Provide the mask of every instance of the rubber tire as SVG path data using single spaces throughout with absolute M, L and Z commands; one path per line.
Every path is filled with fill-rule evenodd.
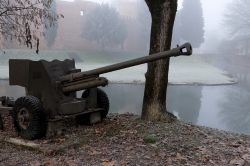
M 45 116 L 42 105 L 39 99 L 33 96 L 27 96 L 25 97 L 21 97 L 16 100 L 12 113 L 13 120 L 14 122 L 14 126 L 16 130 L 21 137 L 25 139 L 32 140 L 41 138 L 45 136 L 46 132 L 47 124 Z M 30 114 L 30 121 L 27 128 L 25 128 L 21 127 L 18 121 L 18 114 L 20 110 L 20 109 L 25 108 L 27 109 L 29 114 Z
M 97 104 L 98 108 L 102 108 L 105 110 L 101 112 L 101 120 L 103 120 L 107 115 L 109 111 L 109 100 L 107 94 L 102 90 L 98 88 L 97 89 Z M 87 114 L 85 114 L 77 116 L 76 118 L 76 122 L 81 125 L 90 125 L 90 115 L 91 113 Z M 85 98 L 89 97 L 89 94 L 90 90 L 85 90 L 82 95 L 82 96 L 80 97 Z
M 97 108 L 102 108 L 105 110 L 101 112 L 101 119 L 102 119 L 106 118 L 107 114 L 108 114 L 110 105 L 109 103 L 109 99 L 107 95 L 102 89 L 98 88 L 97 89 Z M 83 92 L 82 97 L 83 98 L 87 98 L 89 95 L 89 90 L 87 90 Z

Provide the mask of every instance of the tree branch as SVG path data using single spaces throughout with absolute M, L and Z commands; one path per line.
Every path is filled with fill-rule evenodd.
M 35 41 L 38 48 L 39 44 L 39 37 L 42 32 L 44 26 L 49 26 L 54 25 L 53 21 L 54 22 L 58 20 L 62 16 L 55 13 L 50 9 L 52 0 L 36 1 L 32 0 L 0 0 L 0 37 L 7 39 L 14 39 L 22 43 L 26 42 L 27 46 L 32 46 L 33 41 L 34 43 Z M 37 53 L 39 49 L 37 48 Z

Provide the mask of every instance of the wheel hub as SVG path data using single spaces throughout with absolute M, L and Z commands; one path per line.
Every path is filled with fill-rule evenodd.
M 30 114 L 27 108 L 21 108 L 18 113 L 18 122 L 21 128 L 22 127 L 23 129 L 27 129 L 30 123 Z

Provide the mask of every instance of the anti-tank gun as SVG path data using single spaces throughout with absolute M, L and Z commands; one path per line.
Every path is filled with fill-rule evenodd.
M 107 79 L 99 76 L 105 73 L 111 72 L 122 69 L 167 58 L 183 55 L 192 55 L 192 49 L 191 44 L 187 43 L 171 50 L 139 58 L 111 65 L 83 72 L 79 69 L 76 69 L 74 60 L 65 59 L 64 61 L 54 60 L 50 62 L 43 60 L 35 61 L 29 60 L 13 59 L 9 60 L 9 81 L 10 85 L 16 85 L 25 87 L 26 91 L 26 96 L 19 98 L 13 102 L 13 100 L 9 101 L 7 97 L 2 97 L 1 99 L 3 108 L 11 111 L 15 127 L 20 136 L 27 139 L 35 139 L 43 137 L 51 124 L 58 120 L 70 117 L 75 118 L 80 123 L 88 123 L 93 124 L 99 122 L 107 116 L 109 109 L 109 100 L 107 94 L 98 87 L 101 86 L 105 86 L 109 83 Z M 76 98 L 76 92 L 83 90 L 81 98 Z

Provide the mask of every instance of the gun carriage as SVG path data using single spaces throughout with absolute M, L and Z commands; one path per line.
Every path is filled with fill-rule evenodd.
M 59 119 L 70 117 L 76 118 L 78 122 L 94 124 L 103 120 L 107 116 L 109 109 L 109 100 L 107 95 L 103 90 L 97 87 L 108 85 L 108 79 L 99 76 L 102 74 L 126 68 L 167 58 L 183 55 L 192 55 L 192 49 L 191 44 L 187 43 L 171 50 L 139 58 L 83 72 L 79 69 L 76 69 L 74 60 L 65 59 L 64 61 L 54 60 L 50 62 L 44 60 L 34 61 L 30 60 L 14 59 L 9 60 L 9 84 L 24 87 L 26 91 L 26 95 L 15 100 L 10 97 L 4 96 L 0 98 L 2 104 L 0 111 L 10 111 L 14 124 L 16 130 L 20 136 L 26 139 L 37 139 L 42 137 L 45 135 L 48 128 L 48 122 L 53 122 Z M 83 90 L 81 97 L 77 99 L 76 92 Z

